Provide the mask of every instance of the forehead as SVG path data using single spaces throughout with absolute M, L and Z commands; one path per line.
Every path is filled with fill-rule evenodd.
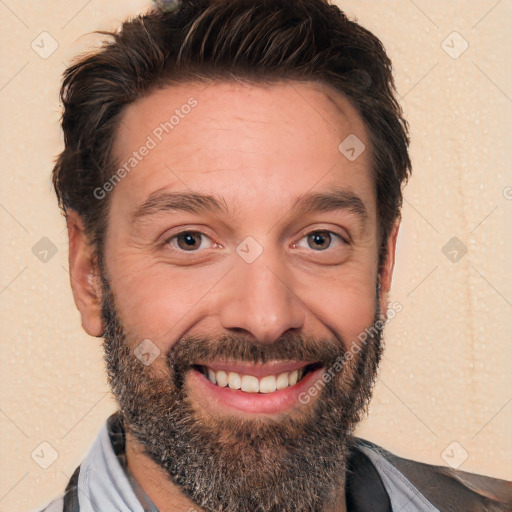
M 174 84 L 129 104 L 122 115 L 113 150 L 119 168 L 125 168 L 122 180 L 117 180 L 112 199 L 117 213 L 128 215 L 153 193 L 163 189 L 190 190 L 206 192 L 222 192 L 232 208 L 241 211 L 247 207 L 264 209 L 265 202 L 274 199 L 282 204 L 312 189 L 328 189 L 336 185 L 374 199 L 373 183 L 370 170 L 370 144 L 367 131 L 358 113 L 346 98 L 324 85 L 306 82 L 286 82 L 267 85 L 232 82 Z M 356 160 L 348 159 L 338 147 L 346 138 L 355 136 L 366 148 Z M 249 204 L 248 197 L 254 197 L 255 201 Z

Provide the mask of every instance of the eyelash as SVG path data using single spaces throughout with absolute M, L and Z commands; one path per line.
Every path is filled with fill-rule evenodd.
M 327 229 L 317 229 L 312 231 L 305 234 L 299 241 L 299 242 L 304 239 L 310 236 L 318 233 L 323 234 L 328 233 L 332 239 L 333 235 L 336 238 L 343 244 L 341 245 L 349 245 L 349 242 L 341 235 L 337 233 Z M 327 249 L 322 250 L 318 251 L 314 251 L 312 248 L 313 252 L 321 253 L 326 252 L 327 252 L 328 249 L 331 249 L 332 241 L 331 239 L 331 243 Z M 298 244 L 294 244 L 295 247 Z
M 339 234 L 330 230 L 326 229 L 317 229 L 312 231 L 305 234 L 299 241 L 317 233 L 326 233 L 336 238 L 344 245 L 350 245 L 346 238 Z M 207 238 L 211 240 L 211 238 L 206 234 L 200 231 L 190 230 L 184 230 L 173 235 L 164 240 L 163 244 L 164 246 L 171 245 L 171 241 L 175 240 L 181 235 L 187 234 L 200 235 Z M 200 250 L 196 250 L 186 251 L 181 249 L 177 247 L 172 246 L 173 250 L 183 253 L 196 253 Z M 326 249 L 314 252 L 320 253 L 327 252 L 328 249 L 331 249 L 331 245 Z M 223 247 L 219 244 L 214 244 L 212 245 L 219 247 Z M 298 242 L 293 244 L 294 247 L 297 246 Z

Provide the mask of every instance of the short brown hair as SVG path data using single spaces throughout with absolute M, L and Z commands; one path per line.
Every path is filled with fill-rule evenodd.
M 100 49 L 81 58 L 65 71 L 60 96 L 65 109 L 61 120 L 66 146 L 56 161 L 52 177 L 60 207 L 77 211 L 95 248 L 101 256 L 108 213 L 108 198 L 98 201 L 92 192 L 104 184 L 116 167 L 111 151 L 122 111 L 125 106 L 156 89 L 185 81 L 244 79 L 262 83 L 285 80 L 320 81 L 342 93 L 356 108 L 369 132 L 379 220 L 380 264 L 384 260 L 386 242 L 394 221 L 399 218 L 402 204 L 402 185 L 411 173 L 408 126 L 397 101 L 391 63 L 379 38 L 344 15 L 338 7 L 325 0 L 182 0 L 177 12 L 169 13 L 153 10 L 124 22 L 119 31 L 99 33 L 109 36 Z

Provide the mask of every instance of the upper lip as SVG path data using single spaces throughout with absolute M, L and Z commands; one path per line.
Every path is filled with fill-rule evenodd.
M 263 364 L 256 364 L 237 362 L 199 362 L 195 365 L 210 368 L 215 371 L 223 370 L 227 372 L 233 372 L 241 374 L 252 375 L 256 377 L 262 377 L 268 375 L 278 375 L 284 372 L 290 372 L 294 370 L 298 370 L 316 362 L 314 361 L 294 361 L 282 362 L 276 361 Z

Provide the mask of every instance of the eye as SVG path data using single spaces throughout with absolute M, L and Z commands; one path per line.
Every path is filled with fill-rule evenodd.
M 201 248 L 211 248 L 216 244 L 210 243 L 208 247 L 204 247 L 202 243 L 203 239 L 211 240 L 208 236 L 203 233 L 196 231 L 183 231 L 172 236 L 165 240 L 165 244 L 171 245 L 174 249 L 187 252 L 197 252 L 197 249 Z
M 317 230 L 308 234 L 300 240 L 307 239 L 308 248 L 312 249 L 318 252 L 322 252 L 330 248 L 333 242 L 333 239 L 336 239 L 342 246 L 348 244 L 344 238 L 340 235 L 328 230 Z M 300 243 L 296 245 L 301 247 Z

